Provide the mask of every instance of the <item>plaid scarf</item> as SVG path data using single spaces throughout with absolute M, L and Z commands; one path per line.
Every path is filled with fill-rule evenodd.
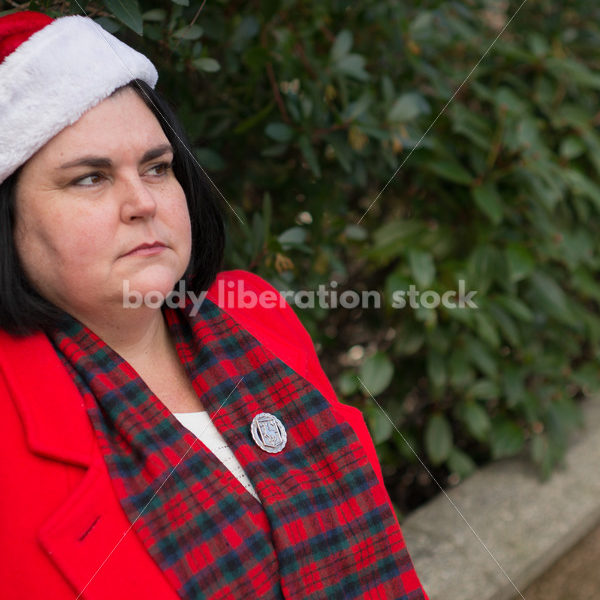
M 72 318 L 50 338 L 80 390 L 118 498 L 137 535 L 181 598 L 188 600 L 257 598 L 302 600 L 331 598 L 423 600 L 423 591 L 414 587 L 414 571 L 399 529 L 378 479 L 350 425 L 337 420 L 328 402 L 316 388 L 282 362 L 215 304 L 205 299 L 197 316 L 189 316 L 191 306 L 183 310 L 166 309 L 164 313 L 180 358 L 203 404 L 255 487 L 260 504 L 202 442 L 183 427 L 128 364 L 92 332 Z M 288 433 L 284 450 L 275 454 L 264 452 L 251 438 L 250 425 L 255 414 L 268 411 L 282 421 Z

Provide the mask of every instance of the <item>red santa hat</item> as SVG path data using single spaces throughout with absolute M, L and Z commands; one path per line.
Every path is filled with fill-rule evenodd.
M 0 17 L 0 184 L 47 142 L 64 128 L 74 123 L 88 110 L 107 97 L 118 88 L 140 78 L 154 88 L 158 77 L 157 71 L 148 58 L 126 45 L 89 18 L 74 16 L 53 19 L 40 13 L 25 11 Z

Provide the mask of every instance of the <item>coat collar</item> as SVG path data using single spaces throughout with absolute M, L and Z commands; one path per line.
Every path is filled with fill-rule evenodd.
M 17 338 L 0 331 L 0 377 L 4 378 L 24 426 L 26 439 L 31 451 L 42 456 L 86 467 L 90 464 L 95 446 L 94 432 L 86 412 L 82 397 L 46 336 L 42 334 Z M 65 435 L 65 430 L 69 430 L 69 435 Z

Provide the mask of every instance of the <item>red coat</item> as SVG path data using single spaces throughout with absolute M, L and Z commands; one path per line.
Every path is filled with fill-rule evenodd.
M 15 600 L 41 598 L 60 600 L 78 597 L 94 600 L 143 598 L 173 600 L 179 598 L 134 533 L 115 495 L 80 394 L 45 336 L 41 334 L 19 340 L 0 331 L 0 436 L 3 452 L 0 469 L 0 597 Z M 358 435 L 382 484 L 381 472 L 374 446 L 360 411 L 339 402 L 319 363 L 310 338 L 292 309 L 274 310 L 258 306 L 252 309 L 226 308 L 227 312 L 285 363 L 312 383 L 331 403 L 332 409 L 345 418 Z M 242 271 L 222 272 L 207 296 L 217 303 L 217 282 L 243 281 L 245 289 L 259 293 L 271 287 L 256 276 Z

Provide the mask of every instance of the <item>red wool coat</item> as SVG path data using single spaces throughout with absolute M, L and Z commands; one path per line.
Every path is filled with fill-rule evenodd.
M 0 331 L 0 439 L 3 449 L 0 472 L 0 597 L 21 600 L 44 598 L 55 600 L 87 599 L 92 600 L 145 598 L 167 600 L 180 600 L 133 531 L 113 491 L 110 479 L 80 394 L 45 336 L 41 334 L 19 340 Z M 228 290 L 227 283 L 233 281 L 258 294 L 272 288 L 256 275 L 239 271 L 221 273 L 208 295 L 281 360 L 312 383 L 330 402 L 332 408 L 352 426 L 361 442 L 383 486 L 381 471 L 374 446 L 360 411 L 339 402 L 320 365 L 309 336 L 290 307 L 278 310 L 258 306 L 252 309 L 232 308 L 223 305 L 217 290 Z M 421 588 L 415 573 L 406 583 L 408 590 Z

